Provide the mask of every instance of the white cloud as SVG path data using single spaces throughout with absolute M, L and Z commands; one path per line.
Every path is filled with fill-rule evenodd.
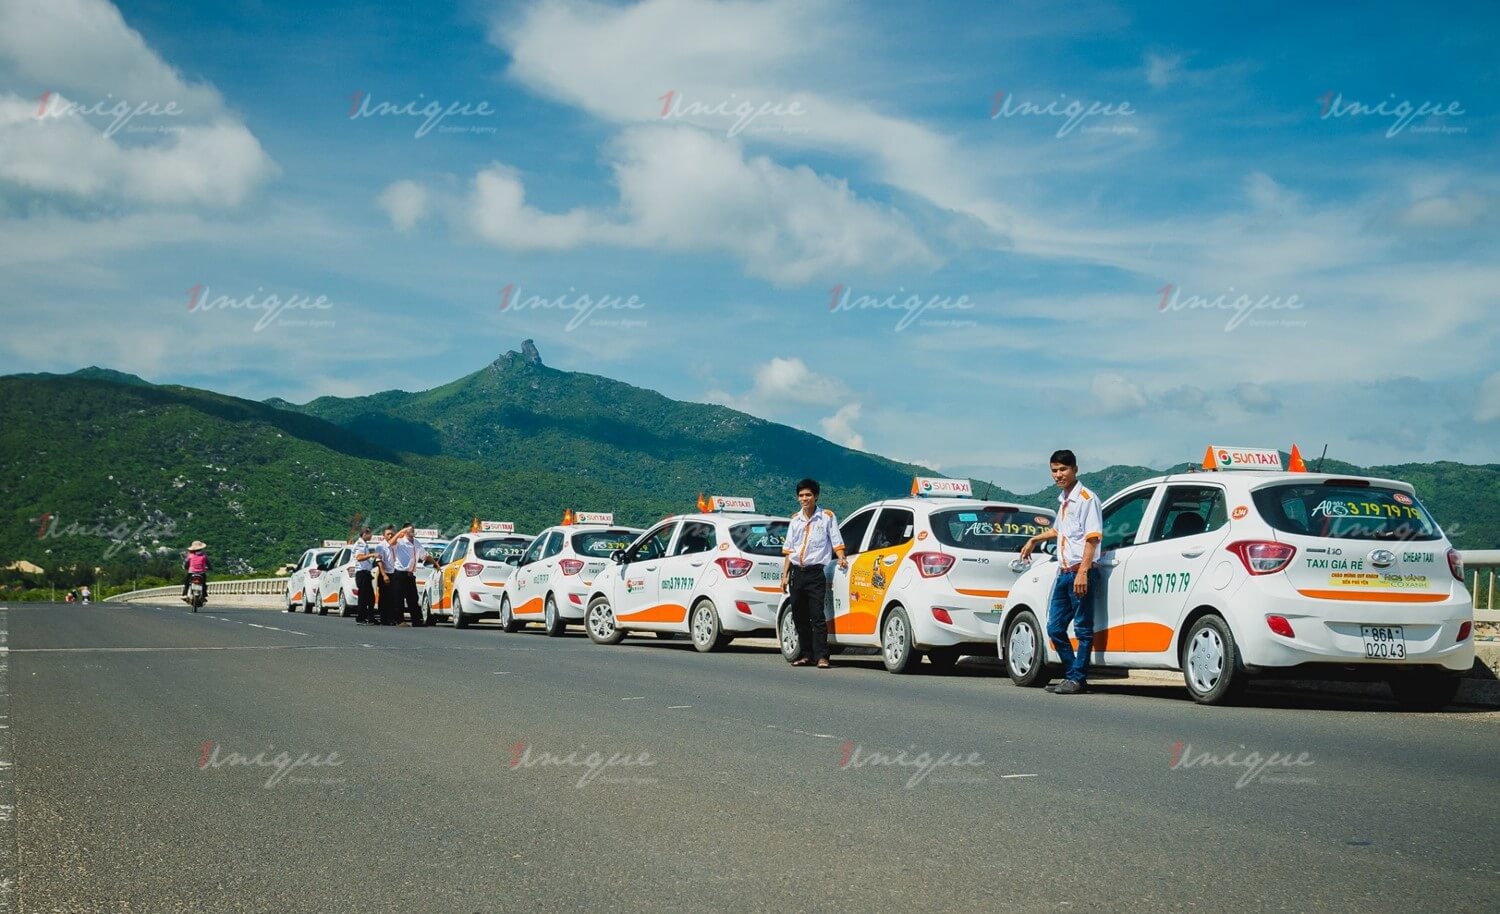
M 1477 391 L 1474 410 L 1474 421 L 1484 423 L 1491 422 L 1500 419 L 1500 371 L 1484 379 L 1480 384 Z
M 396 228 L 403 233 L 409 231 L 428 214 L 429 194 L 424 187 L 412 181 L 397 181 L 385 188 L 377 198 L 377 202 L 386 213 Z
M 939 261 L 899 213 L 856 197 L 845 182 L 820 176 L 805 166 L 785 168 L 762 156 L 747 158 L 739 142 L 686 127 L 631 127 L 610 146 L 620 201 L 614 211 L 580 208 L 559 215 L 528 206 L 519 174 L 499 162 L 476 175 L 472 195 L 452 207 L 471 231 L 484 241 L 509 250 L 567 250 L 590 244 L 724 253 L 739 260 L 747 273 L 779 283 L 801 283 L 859 272 L 880 272 L 904 266 L 934 267 Z
M 865 450 L 864 437 L 853 429 L 853 422 L 859 419 L 861 412 L 861 403 L 848 403 L 836 411 L 834 415 L 819 420 L 825 437 L 838 444 L 857 450 Z
M 1146 81 L 1154 88 L 1164 88 L 1177 80 L 1180 74 L 1183 58 L 1179 55 L 1168 56 L 1148 52 L 1145 56 Z
M 774 357 L 756 369 L 754 387 L 749 396 L 752 400 L 769 403 L 785 402 L 806 404 L 831 405 L 848 395 L 844 385 L 836 379 L 813 372 L 800 358 Z
M 1277 397 L 1264 385 L 1248 382 L 1243 382 L 1233 387 L 1232 394 L 1234 401 L 1249 412 L 1271 412 L 1279 409 L 1281 404 Z
M 1435 229 L 1451 229 L 1471 227 L 1479 223 L 1487 213 L 1489 206 L 1483 198 L 1468 194 L 1456 194 L 1447 196 L 1434 196 L 1415 201 L 1400 212 L 1397 218 L 1400 224 L 1414 228 Z
M 1140 385 L 1119 374 L 1111 373 L 1098 373 L 1092 378 L 1087 400 L 1074 406 L 1077 413 L 1107 416 L 1124 415 L 1139 412 L 1147 406 L 1148 400 Z
M 0 5 L 0 78 L 27 96 L 10 92 L 0 95 L 0 184 L 71 203 L 129 204 L 142 207 L 190 205 L 234 208 L 278 170 L 249 130 L 228 112 L 214 87 L 187 83 L 128 27 L 115 7 L 101 0 L 10 0 Z

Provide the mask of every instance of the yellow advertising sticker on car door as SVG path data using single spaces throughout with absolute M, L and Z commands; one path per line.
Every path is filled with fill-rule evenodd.
M 834 634 L 845 636 L 874 636 L 877 630 L 881 609 L 885 604 L 887 594 L 903 559 L 912 548 L 913 542 L 908 540 L 900 545 L 865 552 L 856 556 L 850 568 L 847 612 L 835 616 L 832 625 Z

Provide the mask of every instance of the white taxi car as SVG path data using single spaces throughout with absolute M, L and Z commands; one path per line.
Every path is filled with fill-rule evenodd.
M 288 578 L 286 594 L 286 612 L 294 612 L 300 608 L 307 613 L 311 613 L 314 607 L 319 605 L 321 586 L 320 578 L 331 566 L 340 549 L 334 546 L 326 546 L 306 550 L 298 561 L 294 569 Z
M 357 564 L 353 558 L 356 549 L 351 543 L 340 546 L 328 569 L 319 576 L 319 614 L 326 615 L 330 608 L 337 610 L 340 617 L 354 615 L 359 599 L 356 577 Z
M 877 502 L 857 510 L 839 525 L 850 567 L 833 570 L 828 638 L 829 647 L 879 647 L 886 669 L 893 673 L 912 672 L 925 654 L 929 663 L 944 670 L 952 667 L 962 655 L 993 655 L 1002 611 L 1018 573 L 1010 567 L 1026 539 L 1051 527 L 1056 513 L 1050 508 L 974 499 L 969 480 L 917 477 L 910 497 Z M 779 607 L 778 630 L 783 656 L 790 661 L 799 656 L 800 646 L 787 599 Z
M 698 512 L 666 518 L 616 557 L 595 579 L 585 627 L 590 639 L 599 644 L 616 644 L 630 631 L 689 634 L 696 649 L 705 652 L 721 649 L 736 637 L 774 633 L 777 613 L 782 600 L 781 573 L 788 519 L 756 514 L 753 499 L 715 496 Z
M 532 542 L 533 537 L 511 533 L 478 533 L 461 534 L 452 540 L 439 556 L 440 567 L 431 572 L 428 585 L 422 592 L 423 615 L 430 622 L 433 615 L 449 617 L 456 628 L 465 628 L 470 622 L 499 616 L 502 595 L 521 557 Z
M 500 623 L 505 632 L 513 632 L 530 622 L 542 622 L 548 635 L 562 636 L 568 624 L 582 622 L 595 577 L 610 564 L 609 558 L 614 552 L 627 548 L 642 529 L 614 525 L 612 513 L 569 512 L 561 525 L 550 527 L 538 534 L 521 558 L 518 567 L 512 576 L 509 591 L 501 596 Z
M 1453 700 L 1460 673 L 1473 666 L 1472 602 L 1465 588 L 1461 560 L 1408 482 L 1307 471 L 1295 446 L 1284 470 L 1279 451 L 1213 446 L 1205 456 L 1204 471 L 1169 475 L 1140 482 L 1111 497 L 1102 506 L 1104 533 L 1097 562 L 1094 661 L 1101 666 L 1181 670 L 1192 698 L 1207 705 L 1227 702 L 1252 677 L 1278 675 L 1309 679 L 1386 679 L 1403 707 L 1434 710 Z M 1047 560 L 1028 571 L 1011 591 L 998 644 L 1011 680 L 1021 685 L 1043 684 L 1057 656 L 1045 637 L 1045 618 L 1058 563 Z

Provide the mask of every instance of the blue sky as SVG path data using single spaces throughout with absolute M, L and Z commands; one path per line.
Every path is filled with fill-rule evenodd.
M 1267 5 L 1232 10 L 1195 4 L 721 3 L 686 0 L 401 6 L 8 0 L 0 6 L 0 243 L 1 371 L 70 371 L 91 363 L 258 399 L 430 388 L 477 369 L 529 336 L 555 368 L 592 371 L 688 400 L 723 403 L 863 449 L 1028 489 L 1046 485 L 1045 454 L 1070 445 L 1088 466 L 1170 463 L 1198 456 L 1207 443 L 1289 447 L 1369 464 L 1446 459 L 1492 463 L 1500 451 L 1500 280 L 1494 11 L 1389 4 L 1356 12 Z

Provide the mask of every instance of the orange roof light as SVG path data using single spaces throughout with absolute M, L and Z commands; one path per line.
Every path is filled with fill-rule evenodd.
M 571 509 L 566 509 L 562 521 L 562 526 L 568 526 L 573 524 L 573 513 Z
M 709 502 L 705 500 L 704 496 L 700 491 L 697 501 L 697 511 L 700 513 L 709 513 L 711 510 L 709 506 Z
M 477 533 L 481 531 L 481 524 L 476 514 L 473 518 L 469 533 Z
M 1205 470 L 1215 470 L 1218 468 L 1214 453 L 1214 448 L 1210 445 L 1205 452 L 1202 467 Z

